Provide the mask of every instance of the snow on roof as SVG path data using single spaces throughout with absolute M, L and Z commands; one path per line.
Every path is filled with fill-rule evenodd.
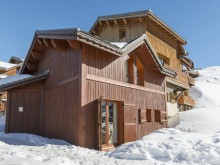
M 13 64 L 0 61 L 0 69 L 8 70 L 9 69 L 17 65 L 15 64 Z
M 120 48 L 122 48 L 129 43 L 125 42 L 112 42 L 110 43 Z
M 32 77 L 32 75 L 27 74 L 24 74 L 20 75 L 10 76 L 0 80 L 0 86 L 4 85 L 17 81 Z

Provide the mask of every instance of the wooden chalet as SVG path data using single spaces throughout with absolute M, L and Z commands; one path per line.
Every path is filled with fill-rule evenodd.
M 167 96 L 168 116 L 173 117 L 179 110 L 184 111 L 192 108 L 195 104 L 193 99 L 189 97 L 188 92 L 189 88 L 195 85 L 194 79 L 192 77 L 198 76 L 198 73 L 194 73 L 194 63 L 190 59 L 187 52 L 185 51 L 183 46 L 187 44 L 186 40 L 184 39 L 167 25 L 160 19 L 150 10 L 141 11 L 129 13 L 98 17 L 96 21 L 90 30 L 90 33 L 100 37 L 111 42 L 129 42 L 137 38 L 145 33 L 150 43 L 161 62 L 164 67 L 173 71 L 176 73 L 175 77 L 167 77 L 166 90 Z
M 14 57 L 13 57 L 8 61 L 10 62 L 4 62 L 0 61 L 0 80 L 7 77 L 8 76 L 16 75 L 18 72 L 21 66 L 21 59 L 20 62 L 16 62 L 16 64 L 14 61 L 10 61 L 15 58 L 18 60 L 20 58 Z M 5 112 L 6 110 L 7 94 L 7 92 L 0 92 L 0 112 Z
M 189 85 L 188 74 L 181 71 L 182 65 L 180 56 L 185 57 L 182 45 L 187 43 L 183 39 L 149 11 L 140 12 L 104 17 L 99 17 L 90 31 L 90 33 L 84 32 L 79 29 L 68 29 L 37 31 L 36 32 L 29 50 L 19 74 L 29 74 L 33 76 L 0 86 L 0 91 L 8 91 L 7 113 L 6 124 L 6 132 L 23 132 L 36 134 L 52 138 L 63 139 L 73 144 L 89 148 L 101 150 L 108 150 L 126 142 L 134 141 L 156 130 L 167 126 L 167 88 L 170 87 L 170 93 L 176 93 L 189 90 Z M 169 61 L 169 64 L 165 65 L 165 61 Z

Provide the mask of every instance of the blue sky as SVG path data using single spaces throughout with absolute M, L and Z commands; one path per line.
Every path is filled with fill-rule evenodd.
M 219 51 L 220 45 L 220 13 L 219 8 L 220 4 L 220 0 L 165 0 L 140 0 L 136 1 L 132 0 L 124 0 L 120 1 L 114 0 L 91 0 L 93 1 L 85 0 L 34 0 L 0 0 L 0 61 L 8 61 L 11 56 L 17 56 L 21 58 L 24 58 L 28 50 L 34 34 L 35 30 L 53 29 L 62 28 L 69 28 L 78 27 L 83 30 L 88 31 L 98 16 L 150 9 L 167 24 L 185 39 L 189 42 L 185 48 L 189 53 L 189 57 L 194 61 L 197 68 L 218 65 L 220 65 L 220 55 Z

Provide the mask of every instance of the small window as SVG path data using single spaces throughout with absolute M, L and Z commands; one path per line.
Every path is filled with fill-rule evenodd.
M 126 37 L 126 29 L 124 28 L 120 28 L 119 31 L 119 38 L 122 39 Z
M 143 123 L 142 124 L 147 122 L 147 111 L 144 109 L 139 109 L 139 123 Z
M 161 122 L 161 114 L 160 110 L 154 110 L 155 114 L 155 122 Z
M 163 55 L 159 53 L 158 52 L 158 57 L 161 62 L 162 65 L 167 64 L 165 65 L 170 65 L 170 59 L 164 55 Z

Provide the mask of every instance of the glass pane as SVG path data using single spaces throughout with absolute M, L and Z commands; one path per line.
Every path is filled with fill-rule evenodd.
M 102 103 L 102 144 L 106 144 L 106 103 L 104 100 Z
M 108 137 L 109 140 L 109 144 L 113 144 L 113 128 L 114 130 L 113 123 L 113 103 L 112 102 L 108 102 L 109 110 L 109 139 Z
M 117 103 L 110 102 L 108 103 L 109 109 L 109 144 L 116 144 L 117 142 Z

